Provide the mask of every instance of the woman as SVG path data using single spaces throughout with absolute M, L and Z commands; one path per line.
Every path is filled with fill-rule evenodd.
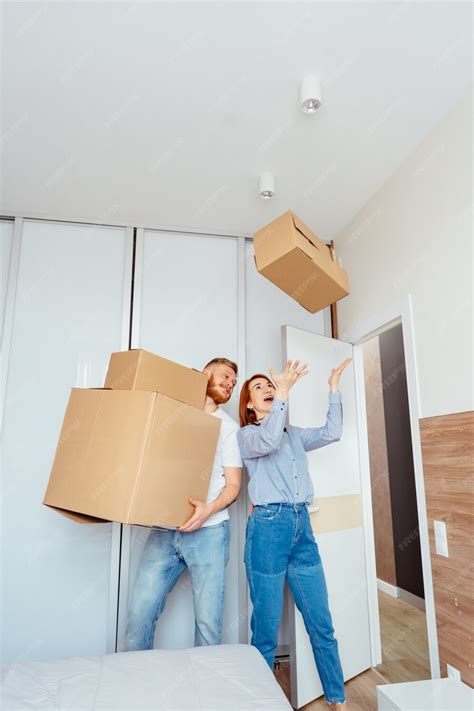
M 282 373 L 278 375 L 270 368 L 271 378 L 260 374 L 254 375 L 243 384 L 240 397 L 240 429 L 237 434 L 240 450 L 249 475 L 249 494 L 253 507 L 247 526 L 245 561 L 253 609 L 251 624 L 253 645 L 259 650 L 272 670 L 283 607 L 285 579 L 289 583 L 296 605 L 301 612 L 308 632 L 327 703 L 334 704 L 336 709 L 346 709 L 344 680 L 330 614 L 324 572 L 306 506 L 312 502 L 314 491 L 308 471 L 306 452 L 325 446 L 340 439 L 342 430 L 342 410 L 341 395 L 338 389 L 340 375 L 352 359 L 348 358 L 339 367 L 332 369 L 329 379 L 329 407 L 325 426 L 317 428 L 285 427 L 289 389 L 308 372 L 308 366 L 297 361 L 288 361 Z

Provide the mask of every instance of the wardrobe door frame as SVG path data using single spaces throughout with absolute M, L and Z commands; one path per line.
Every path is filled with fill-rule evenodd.
M 106 648 L 108 653 L 113 653 L 117 651 L 118 635 L 118 617 L 120 586 L 120 576 L 123 530 L 124 526 L 120 523 L 112 523 L 112 542 L 110 566 L 110 582 Z M 132 313 L 132 301 L 135 231 L 134 227 L 126 227 L 126 248 L 122 302 L 121 351 L 125 351 L 130 348 Z

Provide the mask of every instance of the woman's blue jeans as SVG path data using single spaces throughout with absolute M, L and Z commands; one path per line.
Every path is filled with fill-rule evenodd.
M 289 583 L 296 605 L 301 612 L 311 643 L 316 664 L 324 691 L 325 698 L 328 703 L 341 703 L 345 702 L 344 679 L 330 613 L 326 583 L 320 555 L 312 530 L 306 504 L 279 504 L 255 506 L 248 521 L 245 551 L 245 562 L 253 609 L 251 622 L 252 636 L 252 645 L 258 649 L 272 669 L 277 645 L 278 634 L 283 608 L 285 579 Z

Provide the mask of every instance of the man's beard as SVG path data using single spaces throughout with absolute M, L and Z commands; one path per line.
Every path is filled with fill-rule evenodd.
M 215 385 L 213 379 L 209 381 L 207 389 L 207 395 L 212 398 L 213 401 L 218 405 L 226 403 L 231 398 L 231 394 L 226 395 L 219 390 Z

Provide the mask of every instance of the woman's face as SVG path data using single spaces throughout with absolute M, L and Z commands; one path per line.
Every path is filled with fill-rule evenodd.
M 270 411 L 275 394 L 275 387 L 268 379 L 259 377 L 251 381 L 249 385 L 249 400 L 247 407 L 254 410 L 258 419 L 266 414 Z

